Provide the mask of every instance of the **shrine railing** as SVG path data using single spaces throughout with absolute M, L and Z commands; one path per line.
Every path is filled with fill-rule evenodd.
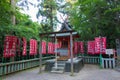
M 113 58 L 102 58 L 102 67 L 105 68 L 115 68 L 115 59 Z
M 83 59 L 84 63 L 87 64 L 100 64 L 100 57 L 88 56 L 84 56 Z
M 34 58 L 36 59 L 25 60 L 12 62 L 6 63 L 1 63 L 0 66 L 0 76 L 4 75 L 15 72 L 23 70 L 30 68 L 39 66 L 40 62 L 39 63 L 39 58 Z M 43 60 L 42 64 L 43 64 L 47 61 L 46 60 L 54 58 L 54 56 L 50 56 L 48 57 L 43 57 L 43 59 L 41 60 Z
M 91 57 L 85 56 L 84 59 L 84 63 L 91 64 L 99 64 L 100 62 L 100 57 Z

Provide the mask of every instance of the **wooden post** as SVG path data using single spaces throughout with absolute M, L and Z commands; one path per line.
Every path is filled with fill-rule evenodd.
M 42 71 L 42 36 L 41 36 L 39 44 L 39 60 L 40 62 L 39 69 L 40 67 L 39 72 L 40 74 Z
M 70 32 L 70 52 L 71 64 L 71 76 L 75 75 L 74 74 L 73 65 L 73 39 L 72 32 Z

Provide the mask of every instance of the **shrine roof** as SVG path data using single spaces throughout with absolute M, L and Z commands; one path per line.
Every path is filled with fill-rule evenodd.
M 73 36 L 76 35 L 78 35 L 77 32 L 76 32 L 73 30 L 71 25 L 69 25 L 69 23 L 65 21 L 64 20 L 64 24 L 63 22 L 61 28 L 59 31 L 55 32 L 41 33 L 40 32 L 40 37 L 42 35 L 46 35 L 50 37 L 56 37 L 54 36 L 59 37 L 63 37 L 70 36 L 71 32 Z

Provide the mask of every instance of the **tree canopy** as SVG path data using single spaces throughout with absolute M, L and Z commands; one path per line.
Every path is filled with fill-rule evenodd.
M 120 26 L 119 28 L 120 22 L 120 1 L 118 0 L 77 0 L 79 1 L 75 3 L 72 8 L 70 12 L 70 21 L 73 26 L 74 24 L 74 28 L 80 33 L 81 37 L 81 39 L 86 40 L 90 40 L 94 39 L 94 37 L 102 36 L 107 37 L 108 43 L 112 45 L 108 45 L 111 47 L 115 46 L 115 39 L 119 37 L 120 33 Z

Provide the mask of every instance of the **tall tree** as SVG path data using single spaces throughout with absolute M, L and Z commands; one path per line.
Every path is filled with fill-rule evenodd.
M 16 23 L 15 18 L 15 14 L 14 13 L 16 8 L 16 4 L 15 0 L 10 0 L 11 4 L 12 7 L 11 7 L 13 11 L 12 15 L 11 16 L 11 21 L 14 26 Z
M 54 21 L 55 21 L 56 14 L 57 4 L 55 0 L 44 0 L 38 5 L 39 7 L 39 11 L 37 15 L 37 18 L 40 16 L 44 17 L 42 21 L 47 25 L 48 25 L 49 28 L 52 32 L 53 30 L 53 26 L 55 25 Z
M 120 16 L 119 18 L 120 10 L 120 4 L 119 0 L 78 0 L 78 2 L 74 4 L 74 6 L 72 10 L 71 8 L 71 13 L 70 13 L 71 15 L 70 20 L 71 18 L 71 23 L 73 24 L 75 29 L 79 31 L 77 32 L 80 32 L 82 38 L 86 40 L 91 39 L 92 39 L 97 36 L 106 36 L 108 40 L 109 43 L 113 43 L 116 37 L 117 39 L 119 32 L 120 28 L 118 27 L 120 23 L 119 20 Z

